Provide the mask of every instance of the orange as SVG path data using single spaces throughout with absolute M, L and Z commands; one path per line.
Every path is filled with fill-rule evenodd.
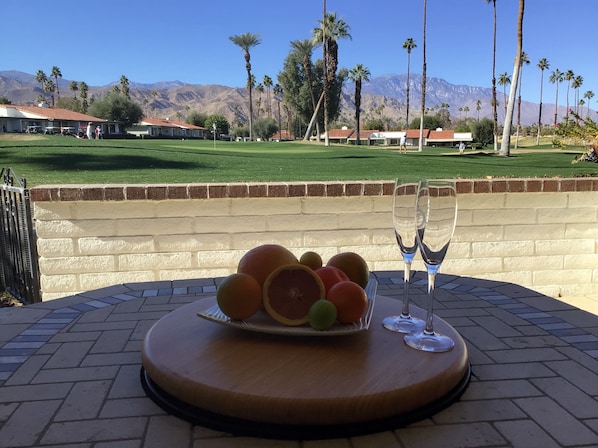
M 321 256 L 317 253 L 313 251 L 307 251 L 300 256 L 299 262 L 315 270 L 323 266 L 323 262 Z
M 358 284 L 363 288 L 365 288 L 369 280 L 369 269 L 366 261 L 359 255 L 353 252 L 343 252 L 333 256 L 328 262 L 326 266 L 334 266 L 341 269 L 349 278 L 351 280 Z
M 241 273 L 236 273 L 230 275 L 223 280 L 218 287 L 216 296 L 218 305 L 221 311 L 233 320 L 243 320 L 249 318 L 261 308 L 262 304 L 262 288 L 255 278 L 247 274 Z
M 344 281 L 349 280 L 349 277 L 340 269 L 333 266 L 326 266 L 315 270 L 316 274 L 320 277 L 325 287 L 326 293 L 327 294 L 332 286 L 340 281 Z
M 285 325 L 294 326 L 307 324 L 310 307 L 317 301 L 325 298 L 325 288 L 319 277 L 311 268 L 298 263 L 284 265 L 274 270 L 265 281 L 263 288 L 263 302 L 266 312 L 275 320 Z
M 337 309 L 337 319 L 339 323 L 346 324 L 357 322 L 364 314 L 367 308 L 368 303 L 368 299 L 364 289 L 359 285 L 352 281 L 344 281 L 338 283 L 331 288 L 326 298 L 335 305 Z
M 238 265 L 237 272 L 249 274 L 255 278 L 262 287 L 269 274 L 280 266 L 292 263 L 299 263 L 294 254 L 284 247 L 276 244 L 265 244 L 256 247 L 246 252 L 240 260 Z

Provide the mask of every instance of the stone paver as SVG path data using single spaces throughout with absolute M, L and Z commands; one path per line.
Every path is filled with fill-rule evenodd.
M 214 293 L 218 279 L 147 283 L 121 285 L 18 309 L 0 310 L 0 445 L 4 448 L 21 447 L 118 448 L 181 446 L 197 448 L 243 447 L 288 448 L 415 448 L 598 447 L 598 309 L 578 309 L 573 305 L 506 283 L 441 275 L 437 278 L 438 298 L 436 314 L 451 323 L 466 340 L 472 366 L 472 381 L 459 401 L 430 417 L 406 427 L 357 437 L 326 440 L 273 440 L 233 435 L 190 423 L 168 414 L 147 397 L 140 383 L 141 346 L 146 333 L 156 321 L 178 307 Z M 374 272 L 379 282 L 378 294 L 401 299 L 403 278 L 399 272 Z M 420 308 L 427 305 L 425 273 L 419 272 L 414 277 L 413 300 Z M 585 305 L 597 303 L 589 299 L 576 301 Z

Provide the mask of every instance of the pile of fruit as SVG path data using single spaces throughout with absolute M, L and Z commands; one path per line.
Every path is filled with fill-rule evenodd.
M 369 279 L 369 270 L 366 262 L 361 256 L 353 252 L 343 252 L 335 255 L 329 259 L 325 266 L 320 255 L 313 251 L 305 252 L 299 259 L 287 248 L 274 244 L 266 244 L 255 247 L 244 254 L 239 263 L 237 272 L 228 276 L 222 281 L 217 290 L 217 302 L 221 311 L 233 320 L 246 320 L 263 308 L 277 322 L 290 326 L 310 325 L 317 330 L 326 330 L 332 327 L 335 323 L 348 324 L 359 321 L 367 309 L 368 299 L 364 289 Z

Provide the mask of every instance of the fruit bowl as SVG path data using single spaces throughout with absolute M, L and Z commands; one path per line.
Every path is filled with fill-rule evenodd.
M 375 300 L 377 288 L 377 280 L 370 279 L 365 289 L 368 299 L 368 303 L 366 311 L 358 322 L 351 324 L 336 324 L 327 330 L 316 330 L 307 325 L 303 326 L 286 326 L 277 322 L 270 317 L 265 311 L 261 310 L 249 319 L 245 320 L 234 320 L 225 315 L 216 304 L 199 313 L 198 316 L 204 319 L 223 325 L 249 331 L 272 334 L 295 336 L 336 336 L 347 335 L 362 332 L 369 328 L 372 316 Z

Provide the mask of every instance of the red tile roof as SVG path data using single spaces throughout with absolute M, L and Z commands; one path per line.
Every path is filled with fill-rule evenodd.
M 23 113 L 35 115 L 41 119 L 71 121 L 83 121 L 87 122 L 91 121 L 96 122 L 106 122 L 106 120 L 89 115 L 65 109 L 33 106 L 5 105 L 0 105 L 0 107 L 8 108 L 12 108 Z
M 450 140 L 454 139 L 454 131 L 452 130 L 431 130 L 428 139 L 431 140 Z
M 406 138 L 415 139 L 419 138 L 419 134 L 420 130 L 418 129 L 408 129 L 406 132 Z M 424 138 L 428 138 L 430 131 L 429 129 L 424 129 L 423 132 L 423 136 Z
M 352 129 L 330 129 L 328 132 L 329 138 L 334 138 L 338 139 L 347 138 L 351 136 L 352 136 L 355 131 Z

